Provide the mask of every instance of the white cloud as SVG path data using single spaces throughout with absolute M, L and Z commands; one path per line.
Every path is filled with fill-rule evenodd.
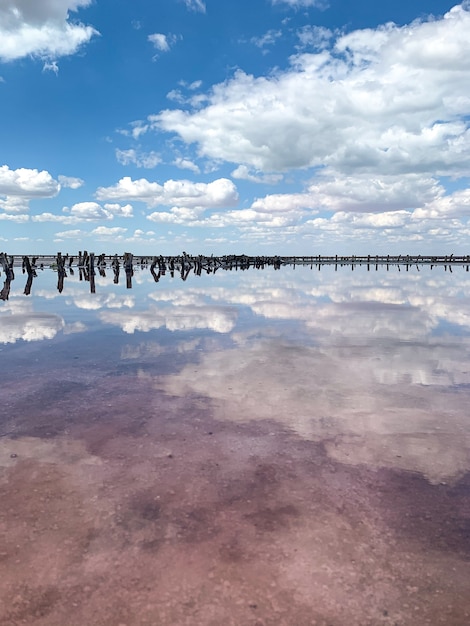
M 415 174 L 465 176 L 470 168 L 470 132 L 468 128 L 470 101 L 467 88 L 470 65 L 470 12 L 457 5 L 443 18 L 402 27 L 388 24 L 375 30 L 365 29 L 337 37 L 328 48 L 316 53 L 293 55 L 289 69 L 258 78 L 238 71 L 231 80 L 215 86 L 208 96 L 208 105 L 191 110 L 165 110 L 148 118 L 154 129 L 176 133 L 185 143 L 197 143 L 200 156 L 241 164 L 262 172 L 287 171 L 291 169 L 328 166 L 343 175 L 374 174 L 379 171 L 385 176 Z
M 239 200 L 236 188 L 232 181 L 224 178 L 218 179 L 210 183 L 199 183 L 186 180 L 168 180 L 163 185 L 143 179 L 133 181 L 130 177 L 123 177 L 115 186 L 106 188 L 102 187 L 97 190 L 96 195 L 99 200 L 132 200 L 145 202 L 150 207 L 161 205 L 170 206 L 174 205 L 188 209 L 201 210 L 220 207 L 233 206 Z
M 6 213 L 13 214 L 26 213 L 29 209 L 29 199 L 22 197 L 8 196 L 4 196 L 3 200 L 0 196 L 0 208 L 4 210 Z
M 74 54 L 83 45 L 98 33 L 93 27 L 69 21 L 69 11 L 76 11 L 80 8 L 89 6 L 92 0 L 49 0 L 45 2 L 25 0 L 2 0 L 0 4 L 0 59 L 4 61 L 10 61 L 32 55 L 48 59 L 51 66 L 45 69 L 54 69 L 53 60 L 59 57 Z
M 205 2 L 202 1 L 204 0 L 184 0 L 185 3 L 188 9 L 198 12 L 205 13 L 206 11 L 206 7 Z
M 74 229 L 76 230 L 72 230 L 57 232 L 55 235 L 56 238 L 63 239 L 79 239 L 86 235 L 87 233 L 78 229 Z
M 298 193 L 296 194 L 271 194 L 259 199 L 255 200 L 252 204 L 251 208 L 259 212 L 274 213 L 301 212 L 303 213 L 306 209 L 311 214 L 315 212 L 315 204 L 312 200 L 311 196 L 307 193 Z
M 155 33 L 148 36 L 148 40 L 153 44 L 154 48 L 160 52 L 168 52 L 173 44 L 177 41 L 179 37 L 173 34 L 166 35 L 161 33 Z
M 272 174 L 252 173 L 249 168 L 245 165 L 239 165 L 236 169 L 231 172 L 231 176 L 237 179 L 241 179 L 248 180 L 252 182 L 266 184 L 275 184 L 281 181 L 284 175 L 280 174 Z
M 169 211 L 165 212 L 159 211 L 150 214 L 147 219 L 157 223 L 171 223 L 181 225 L 196 227 L 209 227 L 213 228 L 236 227 L 241 231 L 263 232 L 263 236 L 267 234 L 267 230 L 274 228 L 276 229 L 296 224 L 302 215 L 299 211 L 292 210 L 281 213 L 270 213 L 266 211 L 258 211 L 251 209 L 242 209 L 211 214 L 209 217 L 201 218 L 198 213 L 192 210 L 179 207 L 174 207 Z
M 174 89 L 169 92 L 168 92 L 166 96 L 169 100 L 183 104 L 186 102 L 186 98 L 183 95 L 180 90 L 176 89 Z
M 67 210 L 71 217 L 77 218 L 77 221 L 101 220 L 103 219 L 108 220 L 113 218 L 112 214 L 108 211 L 104 210 L 97 202 L 81 202 L 73 205 L 71 208 Z
M 326 6 L 326 2 L 323 0 L 271 0 L 273 5 L 282 4 L 286 4 L 293 8 L 310 7 L 316 7 L 323 8 Z
M 307 189 L 305 196 L 306 203 L 316 208 L 331 211 L 359 211 L 390 210 L 409 209 L 430 201 L 444 193 L 444 189 L 433 177 L 419 174 L 387 175 L 346 175 L 326 169 Z
M 160 33 L 156 33 L 148 36 L 148 40 L 152 43 L 157 50 L 164 51 L 168 51 L 170 48 L 166 35 Z
M 95 202 L 82 202 L 74 205 L 70 208 L 65 206 L 63 209 L 64 214 L 59 215 L 48 212 L 35 215 L 31 217 L 32 221 L 37 222 L 56 222 L 66 224 L 76 224 L 81 222 L 107 220 L 111 220 L 115 217 L 124 217 L 126 218 L 133 217 L 133 208 L 130 204 L 122 205 L 117 203 L 105 204 L 104 208 L 99 204 Z
M 58 75 L 59 69 L 58 65 L 56 61 L 46 61 L 43 67 L 43 71 L 51 71 L 57 75 Z
M 0 167 L 0 209 L 7 214 L 18 214 L 27 213 L 29 209 L 29 201 L 34 198 L 48 198 L 53 197 L 59 193 L 60 185 L 47 171 L 39 171 L 35 169 L 19 168 L 15 170 L 11 170 L 6 164 Z M 18 222 L 28 220 L 10 217 L 0 214 L 0 219 L 9 219 Z
M 10 221 L 18 223 L 23 223 L 29 221 L 29 215 L 22 214 L 18 214 L 0 213 L 0 220 Z
M 124 150 L 116 149 L 116 157 L 119 163 L 123 165 L 133 164 L 140 168 L 145 168 L 150 169 L 161 163 L 161 158 L 159 154 L 153 151 L 146 153 L 137 151 L 133 149 Z
M 271 29 L 263 35 L 259 37 L 254 37 L 250 40 L 253 44 L 262 49 L 268 46 L 274 45 L 277 39 L 279 39 L 282 35 L 282 31 L 278 30 Z
M 413 217 L 420 219 L 424 218 L 435 219 L 440 219 L 443 217 L 459 217 L 463 216 L 470 217 L 470 189 L 463 189 L 455 192 L 446 196 L 440 196 L 429 202 L 422 207 L 417 209 L 413 212 Z
M 145 123 L 141 120 L 137 120 L 130 123 L 131 129 L 130 131 L 126 129 L 119 129 L 117 132 L 125 136 L 132 136 L 132 138 L 137 140 L 140 136 L 145 134 L 149 129 L 150 125 Z
M 78 220 L 74 217 L 63 215 L 57 215 L 49 212 L 45 212 L 40 214 L 30 216 L 33 222 L 57 222 L 67 224 L 72 224 L 77 222 Z
M 46 171 L 39 171 L 35 169 L 19 168 L 15 170 L 11 170 L 6 164 L 0 167 L 0 195 L 9 196 L 14 196 L 26 198 L 43 197 L 53 197 L 60 191 L 60 184 Z
M 62 187 L 66 188 L 77 189 L 81 187 L 84 183 L 84 181 L 80 178 L 61 175 L 58 176 L 59 183 L 60 183 Z
M 109 212 L 116 217 L 133 217 L 133 208 L 131 204 L 122 205 L 115 203 L 110 204 L 109 202 L 104 205 L 104 209 Z
M 313 25 L 306 25 L 297 31 L 297 36 L 299 40 L 299 47 L 300 49 L 309 47 L 319 49 L 323 49 L 327 47 L 333 35 L 332 31 L 326 28 Z
M 379 229 L 390 228 L 401 228 L 411 221 L 411 214 L 407 211 L 401 210 L 392 212 L 380 213 L 355 213 L 337 212 L 331 219 L 331 223 L 342 224 L 347 224 L 354 227 Z
M 175 166 L 181 169 L 187 169 L 192 171 L 195 173 L 199 174 L 200 173 L 200 169 L 193 161 L 183 158 L 179 157 L 178 156 L 173 163 Z
M 187 85 L 187 88 L 192 91 L 198 89 L 202 86 L 202 80 L 197 80 Z
M 126 228 L 116 227 L 111 227 L 99 226 L 90 232 L 90 235 L 94 235 L 107 238 L 112 237 L 116 237 L 125 233 L 127 230 Z

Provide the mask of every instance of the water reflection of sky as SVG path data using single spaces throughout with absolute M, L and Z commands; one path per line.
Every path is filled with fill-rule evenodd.
M 346 269 L 297 267 L 274 271 L 228 272 L 182 280 L 165 277 L 157 284 L 146 269 L 135 273 L 132 290 L 105 277 L 96 277 L 96 293 L 90 295 L 88 283 L 75 275 L 67 278 L 62 294 L 55 289 L 56 275 L 44 270 L 34 282 L 30 297 L 14 289 L 21 280 L 13 281 L 9 300 L 0 304 L 0 338 L 3 353 L 15 360 L 11 344 L 37 341 L 36 360 L 56 354 L 65 360 L 88 345 L 93 367 L 109 368 L 110 363 L 150 367 L 157 357 L 187 354 L 168 375 L 158 374 L 149 384 L 172 395 L 202 394 L 219 404 L 222 419 L 241 421 L 275 419 L 308 440 L 325 441 L 330 455 L 344 462 L 403 467 L 424 473 L 431 481 L 449 479 L 468 469 L 468 437 L 470 428 L 466 408 L 470 386 L 470 316 L 469 277 L 462 267 L 449 274 L 441 268 L 404 271 L 368 271 L 363 267 L 351 272 Z
M 96 294 L 89 293 L 89 284 L 76 275 L 67 277 L 62 293 L 57 292 L 54 272 L 44 271 L 34 281 L 31 296 L 24 296 L 18 277 L 12 282 L 9 300 L 0 303 L 0 354 L 7 365 L 3 390 L 3 442 L 16 441 L 15 450 L 40 462 L 71 463 L 70 457 L 97 469 L 101 461 L 83 443 L 83 433 L 72 441 L 62 437 L 78 426 L 83 414 L 99 404 L 101 416 L 112 410 L 120 434 L 136 416 L 159 416 L 169 401 L 175 412 L 173 424 L 189 415 L 202 424 L 210 411 L 212 423 L 235 427 L 266 428 L 273 437 L 281 431 L 306 444 L 319 445 L 330 462 L 342 467 L 405 472 L 421 477 L 430 485 L 455 485 L 470 469 L 470 280 L 462 267 L 446 273 L 443 268 L 402 271 L 347 269 L 297 267 L 273 271 L 224 272 L 182 280 L 166 276 L 157 284 L 147 270 L 136 272 L 131 290 L 109 278 L 96 277 Z M 53 415 L 62 402 L 61 393 L 68 397 L 67 418 L 44 416 L 40 404 L 50 402 Z M 34 403 L 14 403 L 10 398 L 21 390 L 25 380 Z M 158 428 L 150 422 L 139 445 L 144 451 Z M 156 457 L 173 456 L 164 446 Z M 59 436 L 56 443 L 49 439 L 52 432 Z M 8 414 L 8 405 L 18 407 Z M 260 444 L 252 439 L 249 448 Z

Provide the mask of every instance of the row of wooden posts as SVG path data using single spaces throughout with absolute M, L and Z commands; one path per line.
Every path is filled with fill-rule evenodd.
M 291 265 L 328 264 L 353 264 L 357 265 L 370 264 L 403 264 L 418 265 L 463 264 L 470 264 L 470 255 L 348 255 L 276 255 L 272 256 L 246 255 L 190 255 L 185 252 L 179 255 L 137 256 L 127 252 L 122 255 L 108 255 L 104 254 L 96 255 L 92 252 L 80 251 L 77 257 L 59 252 L 55 255 L 37 255 L 31 257 L 31 266 L 39 264 L 44 265 L 48 263 L 70 267 L 98 267 L 104 265 L 109 261 L 113 266 L 121 262 L 128 268 L 134 261 L 141 265 L 149 265 L 160 268 L 181 265 L 220 267 L 227 269 L 251 267 Z M 8 256 L 5 252 L 0 252 L 0 265 L 6 273 L 6 268 L 18 263 L 14 256 Z M 30 257 L 21 255 L 23 262 Z
M 222 256 L 190 255 L 185 252 L 176 256 L 136 256 L 127 252 L 120 256 L 116 254 L 112 256 L 104 254 L 96 255 L 92 252 L 80 251 L 77 257 L 59 252 L 54 256 L 21 256 L 22 271 L 28 275 L 24 293 L 29 296 L 33 279 L 37 274 L 37 270 L 48 266 L 57 271 L 58 279 L 57 289 L 62 292 L 67 272 L 74 274 L 74 268 L 78 268 L 81 280 L 89 281 L 91 293 L 95 293 L 95 269 L 104 277 L 109 262 L 114 274 L 114 283 L 118 284 L 121 266 L 126 274 L 126 287 L 131 288 L 135 265 L 143 269 L 148 267 L 156 283 L 168 271 L 173 278 L 176 271 L 184 281 L 191 272 L 197 275 L 214 273 L 219 270 L 240 270 L 272 268 L 278 270 L 283 266 L 309 265 L 320 269 L 325 265 L 334 265 L 336 269 L 343 266 L 351 266 L 352 271 L 357 266 L 366 265 L 368 270 L 372 267 L 386 266 L 387 270 L 393 266 L 410 268 L 415 265 L 419 271 L 420 266 L 428 265 L 431 269 L 435 266 L 442 266 L 452 272 L 452 266 L 461 265 L 469 272 L 470 255 L 458 255 L 431 256 L 413 255 L 321 256 L 270 256 L 226 255 Z M 15 257 L 0 252 L 0 269 L 5 275 L 5 282 L 0 294 L 0 299 L 8 299 L 10 283 L 14 278 Z

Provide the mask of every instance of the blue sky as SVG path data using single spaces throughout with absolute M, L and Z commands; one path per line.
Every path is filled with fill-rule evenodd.
M 0 0 L 0 248 L 13 254 L 87 250 L 111 253 L 129 250 L 137 254 L 181 253 L 323 254 L 398 253 L 469 253 L 470 244 L 470 5 L 439 1 L 391 3 L 299 0 Z

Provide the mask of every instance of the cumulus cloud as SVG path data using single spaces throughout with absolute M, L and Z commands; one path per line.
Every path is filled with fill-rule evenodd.
M 365 29 L 338 36 L 326 46 L 327 37 L 323 32 L 324 50 L 293 55 L 289 69 L 263 77 L 255 77 L 239 71 L 228 81 L 215 86 L 208 95 L 208 104 L 193 110 L 172 109 L 162 111 L 148 120 L 154 129 L 177 134 L 186 143 L 196 143 L 201 156 L 242 164 L 263 172 L 287 171 L 292 169 L 327 166 L 347 175 L 376 173 L 379 169 L 383 175 L 422 174 L 465 176 L 470 166 L 470 132 L 468 126 L 470 107 L 467 84 L 470 61 L 470 13 L 464 5 L 455 7 L 441 19 L 413 23 L 404 27 L 388 24 L 375 30 Z
M 43 213 L 30 216 L 33 222 L 57 222 L 61 223 L 68 224 L 76 223 L 76 218 L 70 216 L 64 215 L 58 215 L 48 212 L 43 212 Z
M 99 34 L 93 27 L 69 21 L 69 12 L 89 6 L 92 0 L 50 0 L 44 2 L 25 0 L 1 0 L 0 5 L 0 59 L 4 61 L 10 61 L 32 55 L 49 60 L 44 67 L 54 70 L 54 59 L 64 56 L 73 54 L 94 36 Z
M 35 169 L 19 168 L 15 170 L 11 170 L 6 164 L 0 167 L 0 195 L 30 198 L 39 197 L 37 198 L 51 197 L 56 196 L 60 189 L 59 183 L 46 171 L 39 171 Z
M 224 178 L 218 179 L 210 183 L 199 183 L 186 180 L 168 180 L 162 185 L 155 182 L 151 182 L 146 179 L 133 180 L 129 177 L 124 177 L 114 186 L 106 188 L 100 187 L 95 194 L 99 200 L 132 200 L 144 202 L 149 207 L 155 207 L 159 205 L 180 207 L 188 209 L 201 210 L 212 208 L 232 206 L 236 204 L 238 197 L 236 188 L 232 181 Z
M 129 204 L 123 205 L 116 203 L 105 204 L 104 207 L 95 202 L 82 202 L 74 204 L 71 208 L 64 206 L 63 213 L 59 215 L 48 212 L 46 212 L 32 216 L 32 221 L 37 222 L 56 222 L 66 224 L 73 224 L 90 221 L 111 220 L 115 217 L 133 217 L 133 207 Z
M 112 214 L 104 209 L 96 202 L 79 202 L 81 203 L 74 204 L 68 211 L 71 217 L 76 218 L 81 221 L 107 220 L 112 219 Z
M 118 227 L 111 227 L 99 226 L 91 231 L 89 235 L 94 235 L 107 238 L 112 237 L 114 238 L 124 234 L 127 230 L 126 228 Z
M 23 214 L 29 211 L 29 201 L 34 198 L 48 198 L 53 197 L 59 193 L 60 185 L 47 171 L 39 171 L 35 169 L 19 168 L 15 170 L 11 170 L 6 164 L 0 167 L 0 209 L 4 211 L 6 215 L 0 214 L 0 219 L 9 219 L 18 222 L 28 220 L 18 219 L 9 216 Z
M 132 205 L 128 204 L 124 205 L 121 205 L 117 203 L 107 203 L 104 205 L 104 209 L 109 212 L 116 217 L 133 217 L 133 209 Z
M 9 221 L 11 221 L 17 223 L 23 223 L 29 221 L 29 215 L 21 214 L 0 213 L 0 220 Z M 1 207 L 1 202 L 0 205 Z
M 378 174 L 374 176 L 357 174 L 347 176 L 328 169 L 318 176 L 300 197 L 304 197 L 305 206 L 312 206 L 319 209 L 331 211 L 375 211 L 379 206 L 381 211 L 407 209 L 419 206 L 444 194 L 444 189 L 434 177 L 419 174 L 387 175 Z M 269 202 L 269 195 L 265 201 Z
M 470 217 L 470 189 L 462 189 L 446 196 L 441 196 L 436 198 L 414 211 L 413 216 L 420 219 L 424 218 L 437 219 L 444 217 Z

